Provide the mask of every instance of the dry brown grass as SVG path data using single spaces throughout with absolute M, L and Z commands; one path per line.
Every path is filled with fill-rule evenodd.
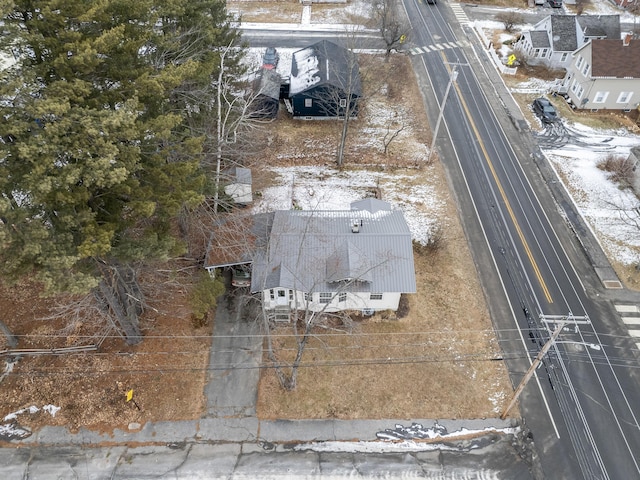
M 75 431 L 82 427 L 109 432 L 116 428 L 126 429 L 129 422 L 166 421 L 199 418 L 203 409 L 205 376 L 211 340 L 212 324 L 197 329 L 192 325 L 186 290 L 175 281 L 162 286 L 162 296 L 150 299 L 150 308 L 140 322 L 147 336 L 139 346 L 126 346 L 119 337 L 107 339 L 98 352 L 85 354 L 26 356 L 16 366 L 13 373 L 5 378 L 0 385 L 0 416 L 33 405 L 53 404 L 61 408 L 55 417 L 41 411 L 34 415 L 20 415 L 17 420 L 21 425 L 35 429 L 45 425 L 60 425 Z M 59 337 L 63 324 L 60 320 L 39 320 L 50 313 L 48 306 L 54 300 L 39 298 L 40 288 L 33 284 L 21 284 L 15 287 L 0 286 L 0 309 L 5 320 L 20 338 L 19 348 L 50 348 L 66 345 L 67 337 Z M 134 398 L 139 408 L 132 402 L 126 402 L 125 394 L 130 389 L 134 389 Z M 159 268 L 173 268 L 170 264 Z
M 231 1 L 227 2 L 227 9 L 230 13 L 240 15 L 243 22 L 252 22 L 287 23 L 299 23 L 302 15 L 302 4 L 296 1 L 288 0 L 286 1 Z

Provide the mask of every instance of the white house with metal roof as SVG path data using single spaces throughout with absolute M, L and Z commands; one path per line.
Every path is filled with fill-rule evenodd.
M 386 310 L 397 310 L 402 293 L 416 293 L 416 284 L 411 234 L 401 211 L 392 209 L 390 203 L 370 198 L 351 203 L 351 210 L 312 211 L 290 210 L 274 212 L 266 243 L 256 253 L 253 264 L 251 290 L 255 293 L 260 292 L 265 310 L 280 311 L 284 317 L 291 310 L 308 310 L 318 312 L 333 312 L 347 310 L 359 310 L 369 313 Z

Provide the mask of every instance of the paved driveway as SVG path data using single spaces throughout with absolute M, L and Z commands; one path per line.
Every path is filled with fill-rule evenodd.
M 236 289 L 231 287 L 220 300 L 216 312 L 212 345 L 205 389 L 207 404 L 205 416 L 209 418 L 232 417 L 254 417 L 256 413 L 257 390 L 259 378 L 262 344 L 262 336 L 254 312 L 255 308 L 251 308 L 253 300 L 249 297 L 247 289 Z

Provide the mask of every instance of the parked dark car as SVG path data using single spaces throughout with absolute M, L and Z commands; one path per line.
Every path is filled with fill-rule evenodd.
M 430 4 L 434 5 L 436 4 L 436 0 L 427 0 L 427 3 Z
M 548 0 L 549 6 L 553 8 L 561 8 L 562 6 L 562 0 Z
M 541 97 L 534 100 L 533 105 L 533 111 L 539 116 L 543 123 L 554 123 L 558 118 L 557 112 L 555 108 L 550 101 L 543 97 Z
M 231 282 L 232 286 L 237 287 L 249 287 L 251 284 L 251 276 L 249 272 L 242 268 L 234 268 L 232 271 L 232 278 Z
M 277 51 L 274 47 L 267 47 L 263 56 L 263 68 L 270 69 L 276 69 L 279 61 L 279 55 Z

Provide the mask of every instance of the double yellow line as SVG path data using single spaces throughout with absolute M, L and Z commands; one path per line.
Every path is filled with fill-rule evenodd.
M 457 84 L 454 81 L 454 85 L 462 106 L 465 112 L 485 158 L 501 196 L 527 255 L 540 285 L 548 302 L 553 304 L 553 300 L 526 239 L 518 222 L 502 185 L 499 179 L 496 171 L 473 119 L 466 103 Z

